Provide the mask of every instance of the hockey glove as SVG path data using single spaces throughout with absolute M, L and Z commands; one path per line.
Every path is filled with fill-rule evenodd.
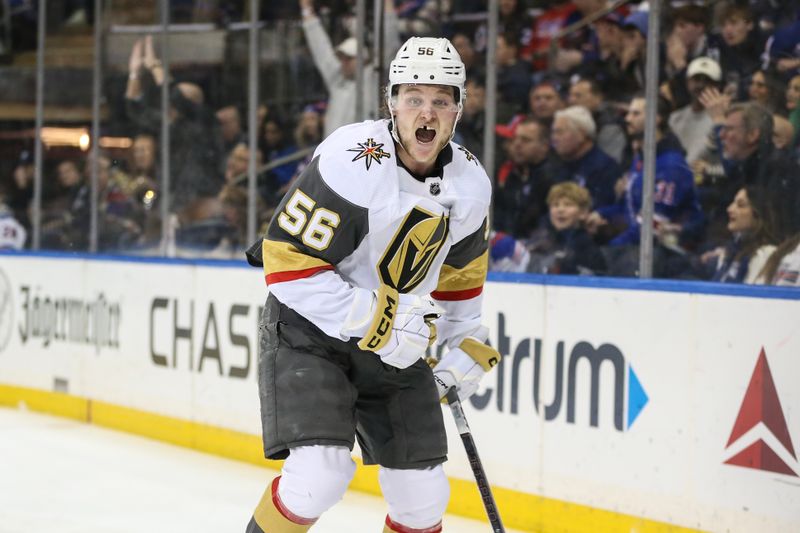
M 461 400 L 465 400 L 477 390 L 481 378 L 500 361 L 501 355 L 493 348 L 469 336 L 461 342 L 459 346 L 448 351 L 433 369 L 434 379 L 439 390 L 440 398 L 444 398 L 450 388 L 455 387 Z
M 384 285 L 378 290 L 373 292 L 359 290 L 342 331 L 347 336 L 362 337 L 358 344 L 359 348 L 376 353 L 383 362 L 400 369 L 408 368 L 423 356 L 428 346 L 434 342 L 436 337 L 436 329 L 433 321 L 440 316 L 442 310 L 430 300 L 411 294 L 400 294 L 393 288 Z

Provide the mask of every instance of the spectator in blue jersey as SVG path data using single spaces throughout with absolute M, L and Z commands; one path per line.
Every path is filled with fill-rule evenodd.
M 596 126 L 591 114 L 584 106 L 572 106 L 556 112 L 551 135 L 553 148 L 562 163 L 557 175 L 556 181 L 573 181 L 588 189 L 591 195 L 593 204 L 598 207 L 610 206 L 615 203 L 615 183 L 622 173 L 618 163 L 596 145 Z
M 659 98 L 657 114 L 654 206 L 655 232 L 660 243 L 668 247 L 695 248 L 701 239 L 704 222 L 704 217 L 695 192 L 693 174 L 684 157 L 684 151 L 676 136 L 671 132 L 667 123 L 670 111 L 669 103 L 663 98 Z M 627 131 L 632 141 L 634 154 L 630 169 L 623 179 L 625 190 L 623 198 L 613 205 L 599 207 L 592 215 L 590 225 L 602 225 L 618 217 L 624 217 L 626 229 L 610 241 L 610 245 L 630 245 L 639 243 L 640 235 L 644 174 L 642 148 L 644 133 L 646 99 L 641 95 L 632 100 L 626 118 Z

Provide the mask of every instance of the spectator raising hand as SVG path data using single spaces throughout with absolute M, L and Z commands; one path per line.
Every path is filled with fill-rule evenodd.
M 149 73 L 154 83 L 159 86 L 163 83 L 164 75 L 162 65 L 155 54 L 152 36 L 148 35 L 146 37 L 136 40 L 132 48 L 128 67 L 129 73 L 126 94 L 126 98 L 131 99 L 136 99 L 142 97 L 142 85 L 141 78 L 145 72 Z
M 730 106 L 731 100 L 731 96 L 721 92 L 715 87 L 707 87 L 700 95 L 699 99 L 706 111 L 713 121 L 715 125 L 719 125 L 725 122 L 725 116 L 726 112 Z

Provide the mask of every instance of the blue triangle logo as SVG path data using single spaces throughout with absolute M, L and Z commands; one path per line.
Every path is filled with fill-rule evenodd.
M 642 410 L 648 402 L 649 398 L 642 386 L 637 376 L 633 370 L 632 365 L 629 365 L 628 372 L 628 405 L 627 428 L 630 428 Z

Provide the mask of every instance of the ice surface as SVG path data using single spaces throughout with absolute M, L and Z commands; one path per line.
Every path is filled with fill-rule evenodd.
M 243 533 L 253 509 L 275 471 L 67 419 L 14 409 L 0 408 L 0 533 L 22 533 L 44 531 L 64 533 Z M 386 510 L 384 502 L 378 497 L 352 491 L 347 493 L 343 501 L 323 516 L 310 532 L 315 533 L 381 533 Z M 489 533 L 489 524 L 448 515 L 444 520 L 444 531 L 450 533 Z

